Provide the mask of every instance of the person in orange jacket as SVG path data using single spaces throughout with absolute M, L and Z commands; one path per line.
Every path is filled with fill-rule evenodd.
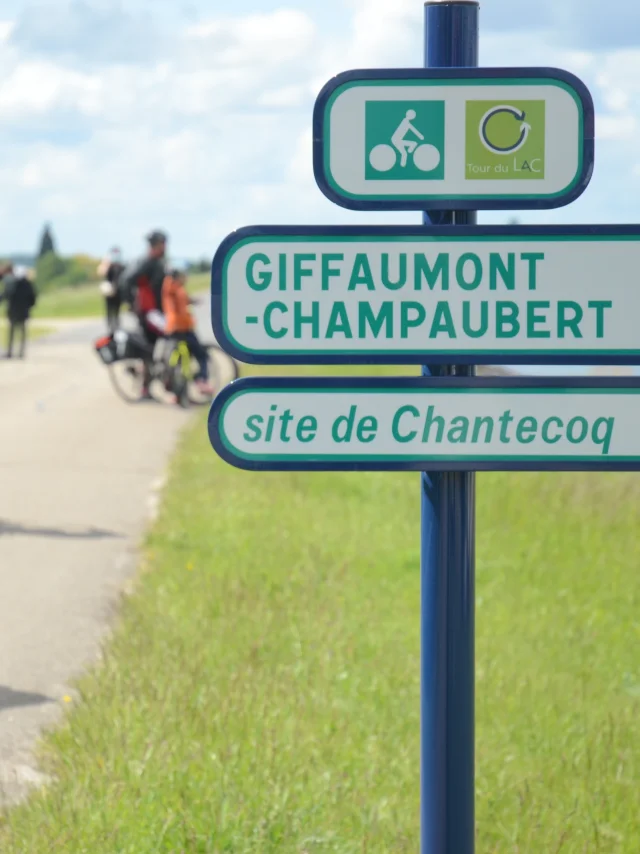
M 186 275 L 184 271 L 177 269 L 172 269 L 164 280 L 162 291 L 162 308 L 166 321 L 166 336 L 185 342 L 199 366 L 199 371 L 194 379 L 201 394 L 211 396 L 215 393 L 213 388 L 209 381 L 209 366 L 207 350 L 201 343 L 195 331 L 195 322 L 190 307 L 193 303 L 187 291 L 186 284 Z

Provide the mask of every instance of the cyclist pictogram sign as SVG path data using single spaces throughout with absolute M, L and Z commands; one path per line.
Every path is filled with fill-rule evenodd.
M 317 183 L 328 198 L 345 207 L 364 210 L 495 209 L 554 208 L 570 203 L 587 188 L 593 169 L 594 130 L 593 103 L 586 87 L 574 76 L 558 69 L 453 69 L 354 71 L 337 76 L 326 86 L 317 101 L 314 120 L 314 166 Z
M 365 139 L 366 173 L 369 178 L 384 180 L 443 180 L 445 173 L 445 101 L 421 102 L 367 102 Z

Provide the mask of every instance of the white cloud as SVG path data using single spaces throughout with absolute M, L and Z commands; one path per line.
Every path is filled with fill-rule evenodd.
M 210 252 L 228 230 L 253 222 L 416 222 L 416 214 L 354 214 L 329 203 L 316 187 L 312 171 L 311 118 L 315 94 L 332 75 L 351 67 L 420 66 L 422 51 L 422 4 L 414 0 L 344 0 L 349 15 L 333 22 L 332 32 L 323 36 L 312 15 L 293 5 L 270 12 L 202 19 L 172 34 L 170 50 L 160 49 L 161 37 L 155 33 L 147 50 L 134 58 L 124 50 L 87 59 L 92 41 L 76 21 L 75 38 L 82 34 L 83 44 L 73 47 L 71 36 L 31 29 L 29 39 L 9 22 L 0 25 L 0 182 L 3 188 L 0 228 L 4 250 L 29 246 L 45 218 L 52 218 L 63 248 L 99 251 L 114 240 L 135 252 L 141 235 L 153 225 L 170 229 L 177 253 L 199 255 Z M 481 59 L 487 65 L 557 65 L 581 74 L 591 84 L 599 109 L 597 175 L 584 206 L 542 215 L 544 221 L 573 220 L 575 211 L 597 209 L 605 219 L 608 194 L 612 198 L 609 211 L 619 202 L 618 186 L 630 196 L 630 179 L 636 159 L 634 140 L 640 115 L 640 50 L 599 53 L 562 45 L 532 27 L 524 34 L 489 32 L 483 36 Z M 136 18 L 121 11 L 116 29 L 123 34 L 135 33 Z M 91 21 L 95 3 L 65 3 L 64 9 L 83 8 L 78 20 Z M 510 13 L 522 27 L 530 25 L 526 15 L 515 16 L 513 0 L 508 0 Z M 635 203 L 625 196 L 627 209 Z
M 26 61 L 16 65 L 4 79 L 0 79 L 0 117 L 6 120 L 13 120 L 35 114 L 40 115 L 67 108 L 76 109 L 82 112 L 95 103 L 95 97 L 102 87 L 98 78 L 61 67 L 53 63 L 40 61 Z
M 312 164 L 313 156 L 313 137 L 311 128 L 306 128 L 298 137 L 286 174 L 287 180 L 291 181 L 294 185 L 298 186 L 301 192 L 305 192 L 314 186 L 314 180 Z
M 37 55 L 32 42 L 27 48 L 23 32 L 0 58 L 0 171 L 5 205 L 0 214 L 0 228 L 5 240 L 20 226 L 20 216 L 9 217 L 8 210 L 24 211 L 27 192 L 34 233 L 42 216 L 56 217 L 57 227 L 74 233 L 74 241 L 94 241 L 107 239 L 102 223 L 118 222 L 128 233 L 117 238 L 130 247 L 138 245 L 138 231 L 160 221 L 187 242 L 179 252 L 201 252 L 213 208 L 222 222 L 230 208 L 244 209 L 250 218 L 252 201 L 266 197 L 249 188 L 264 184 L 264 195 L 285 182 L 295 141 L 309 120 L 313 98 L 311 85 L 316 27 L 311 17 L 295 9 L 280 9 L 271 13 L 204 21 L 175 35 L 173 52 L 137 67 L 123 62 L 82 67 L 65 55 L 55 56 L 50 44 Z M 10 146 L 11 139 L 20 137 L 20 146 Z M 56 52 L 60 46 L 59 32 L 54 39 Z M 84 138 L 80 148 L 74 138 L 79 134 Z M 10 37 L 11 27 L 2 28 Z
M 564 0 L 560 3 L 555 0 L 546 0 L 551 12 L 551 20 L 560 38 L 567 44 L 577 44 L 588 49 L 601 51 L 639 45 L 638 33 L 640 26 L 640 5 L 634 0 L 618 0 L 614 3 L 605 3 L 600 0 Z
M 394 0 L 393 4 L 385 0 L 351 0 L 354 12 L 351 40 L 345 58 L 351 64 L 360 67 L 407 65 L 409 67 L 418 64 L 422 51 L 422 6 L 412 0 Z
M 335 74 L 353 68 L 415 67 L 421 65 L 423 42 L 422 5 L 414 0 L 347 0 L 347 6 L 353 15 L 343 34 L 325 42 L 311 82 L 316 92 Z
M 45 56 L 58 60 L 88 65 L 122 63 L 144 64 L 151 57 L 157 57 L 170 47 L 170 40 L 162 36 L 156 28 L 153 17 L 144 14 L 127 12 L 119 3 L 106 4 L 83 0 L 48 0 L 44 2 L 27 3 L 11 30 L 11 42 L 27 55 Z
M 201 22 L 187 29 L 186 34 L 191 47 L 199 47 L 214 56 L 216 64 L 224 66 L 258 66 L 267 68 L 289 62 L 307 54 L 316 36 L 316 28 L 312 19 L 300 10 L 282 8 L 271 13 L 250 15 L 239 18 L 216 19 Z
M 38 187 L 41 182 L 41 168 L 37 163 L 29 162 L 24 167 L 22 171 L 22 185 L 27 188 L 32 187 Z
M 615 51 L 600 58 L 593 66 L 593 86 L 597 99 L 607 112 L 600 111 L 596 117 L 596 135 L 599 140 L 615 140 L 629 142 L 634 149 L 640 118 L 640 50 Z
M 631 141 L 635 139 L 638 128 L 638 121 L 634 115 L 624 115 L 620 116 L 610 115 L 604 115 L 598 117 L 596 125 L 596 140 L 626 140 Z
M 493 32 L 513 32 L 518 30 L 523 33 L 543 30 L 547 32 L 547 39 L 559 46 L 576 46 L 583 49 L 600 51 L 638 45 L 638 30 L 640 26 L 640 6 L 636 0 L 617 0 L 613 3 L 605 3 L 600 0 L 490 0 L 481 4 L 480 19 L 483 27 Z
M 10 38 L 15 26 L 14 22 L 10 21 L 0 21 L 0 42 L 6 42 Z
M 299 107 L 310 97 L 310 87 L 302 85 L 290 85 L 280 88 L 265 92 L 258 100 L 258 105 L 266 107 L 278 107 L 282 108 Z
M 629 93 L 618 87 L 613 87 L 604 91 L 603 98 L 604 103 L 607 108 L 614 111 L 622 111 L 628 109 L 630 105 L 630 97 Z

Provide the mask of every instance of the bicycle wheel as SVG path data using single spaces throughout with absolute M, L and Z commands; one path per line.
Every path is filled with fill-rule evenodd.
M 207 345 L 209 365 L 209 380 L 214 390 L 214 397 L 227 385 L 237 379 L 239 375 L 239 367 L 237 362 L 216 345 Z M 213 398 L 208 395 L 203 395 L 199 390 L 196 383 L 189 382 L 189 395 L 191 402 L 195 405 L 205 405 L 211 402 Z M 194 359 L 192 365 L 193 375 L 197 375 L 198 365 Z
M 189 384 L 192 376 L 191 369 L 191 356 L 186 343 L 179 341 L 172 341 L 169 352 L 165 352 L 163 364 L 164 384 L 165 390 L 174 396 L 177 403 L 184 408 L 188 408 L 190 404 L 189 391 Z
M 129 403 L 138 403 L 142 398 L 144 374 L 144 366 L 142 360 L 138 359 L 124 359 L 112 363 L 108 368 L 110 380 L 117 394 L 125 401 Z
M 373 148 L 369 155 L 369 162 L 373 169 L 379 172 L 387 172 L 395 167 L 397 160 L 397 155 L 396 151 L 392 146 L 385 144 L 380 144 Z
M 172 388 L 178 403 L 183 408 L 189 408 L 191 402 L 190 393 L 190 383 L 189 376 L 185 375 L 183 366 L 180 361 L 173 369 Z
M 216 385 L 217 391 L 222 390 L 225 386 L 238 379 L 240 372 L 239 363 L 230 356 L 216 344 L 208 348 L 210 360 L 214 366 L 214 370 L 216 374 L 218 381 Z
M 414 164 L 419 171 L 428 172 L 434 171 L 441 164 L 441 154 L 437 147 L 429 144 L 424 144 L 417 147 L 414 153 Z

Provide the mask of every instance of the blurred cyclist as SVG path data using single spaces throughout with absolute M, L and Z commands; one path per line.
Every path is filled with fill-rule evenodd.
M 186 343 L 193 357 L 198 361 L 199 371 L 194 379 L 201 394 L 213 397 L 214 390 L 209 381 L 209 374 L 208 353 L 201 343 L 195 331 L 195 321 L 189 307 L 195 302 L 189 297 L 186 286 L 186 271 L 174 267 L 165 278 L 162 291 L 162 307 L 166 322 L 166 335 Z
M 122 282 L 125 298 L 138 318 L 142 332 L 150 349 L 149 355 L 144 364 L 143 398 L 150 398 L 149 388 L 154 349 L 157 342 L 165 333 L 162 311 L 162 290 L 166 272 L 165 260 L 168 240 L 167 235 L 161 231 L 153 231 L 146 238 L 149 247 L 146 255 L 127 269 L 123 275 Z
M 120 278 L 125 269 L 120 249 L 115 246 L 97 268 L 97 273 L 101 280 L 100 291 L 105 300 L 108 331 L 112 333 L 119 328 L 119 318 L 122 300 L 122 296 L 120 288 Z

